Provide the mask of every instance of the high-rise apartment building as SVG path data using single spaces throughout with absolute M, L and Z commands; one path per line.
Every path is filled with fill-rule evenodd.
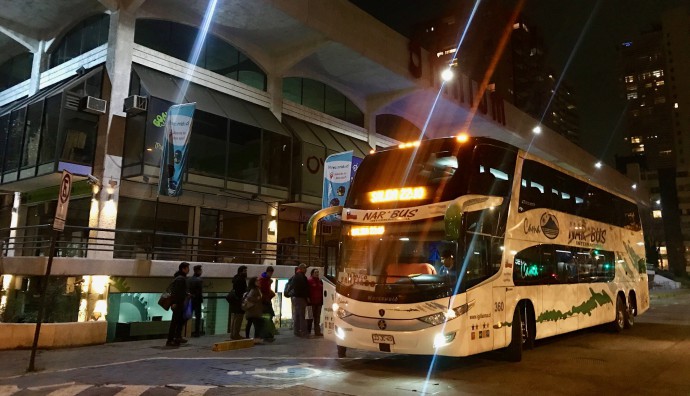
M 520 16 L 512 20 L 512 9 L 495 4 L 482 4 L 475 13 L 464 37 L 463 33 L 472 11 L 471 4 L 467 4 L 446 15 L 418 25 L 413 30 L 413 38 L 429 51 L 439 69 L 451 65 L 476 81 L 486 81 L 488 89 L 494 91 L 509 102 L 573 142 L 579 145 L 579 120 L 574 89 L 549 69 L 546 63 L 546 48 L 538 32 Z
M 642 33 L 634 39 L 620 44 L 619 59 L 621 67 L 622 88 L 627 101 L 626 130 L 627 155 L 638 158 L 637 162 L 643 164 L 640 176 L 642 184 L 649 189 L 653 219 L 648 230 L 663 230 L 663 236 L 658 232 L 648 232 L 648 237 L 658 239 L 652 242 L 661 244 L 662 257 L 667 259 L 669 268 L 678 274 L 687 272 L 686 266 L 690 261 L 690 146 L 690 47 L 690 32 L 687 28 L 690 18 L 690 7 L 669 10 L 662 17 L 661 25 Z

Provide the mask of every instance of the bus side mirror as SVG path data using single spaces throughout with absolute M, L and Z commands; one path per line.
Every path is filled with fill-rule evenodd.
M 307 224 L 307 244 L 315 244 L 316 233 L 318 221 L 329 215 L 337 214 L 342 212 L 343 206 L 335 206 L 322 209 L 313 214 L 310 218 Z

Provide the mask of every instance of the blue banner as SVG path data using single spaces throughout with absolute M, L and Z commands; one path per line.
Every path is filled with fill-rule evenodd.
M 327 157 L 324 163 L 324 182 L 322 200 L 322 208 L 344 205 L 345 199 L 350 185 L 352 173 L 352 157 L 353 151 L 344 152 L 333 154 Z
M 160 172 L 159 195 L 174 197 L 179 196 L 182 192 L 182 180 L 184 171 L 186 166 L 193 116 L 195 109 L 195 103 L 188 103 L 186 104 L 174 105 L 169 108 L 165 125 L 163 140 Z

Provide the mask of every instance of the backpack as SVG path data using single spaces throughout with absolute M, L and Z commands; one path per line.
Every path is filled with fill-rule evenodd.
M 294 297 L 294 287 L 293 282 L 294 276 L 290 278 L 286 284 L 283 292 L 283 296 L 288 297 Z

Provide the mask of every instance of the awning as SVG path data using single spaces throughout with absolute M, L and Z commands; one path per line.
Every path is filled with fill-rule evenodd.
M 62 93 L 62 91 L 83 76 L 75 74 L 67 79 L 42 89 L 35 94 L 12 102 L 0 108 L 0 116 L 3 116 L 13 111 L 38 102 L 47 97 Z
M 196 102 L 196 108 L 200 110 L 286 136 L 291 136 L 288 132 L 272 113 L 266 108 L 222 93 L 200 85 L 189 82 L 184 95 L 186 102 Z M 166 100 L 174 102 L 178 96 L 178 92 L 183 88 L 184 80 L 166 74 L 134 63 L 133 68 L 139 77 L 143 86 L 153 96 Z
M 315 135 L 309 128 L 304 121 L 295 118 L 287 115 L 283 115 L 283 123 L 291 130 L 292 130 L 297 137 L 301 142 L 308 143 L 317 146 L 324 147 L 324 145 Z

